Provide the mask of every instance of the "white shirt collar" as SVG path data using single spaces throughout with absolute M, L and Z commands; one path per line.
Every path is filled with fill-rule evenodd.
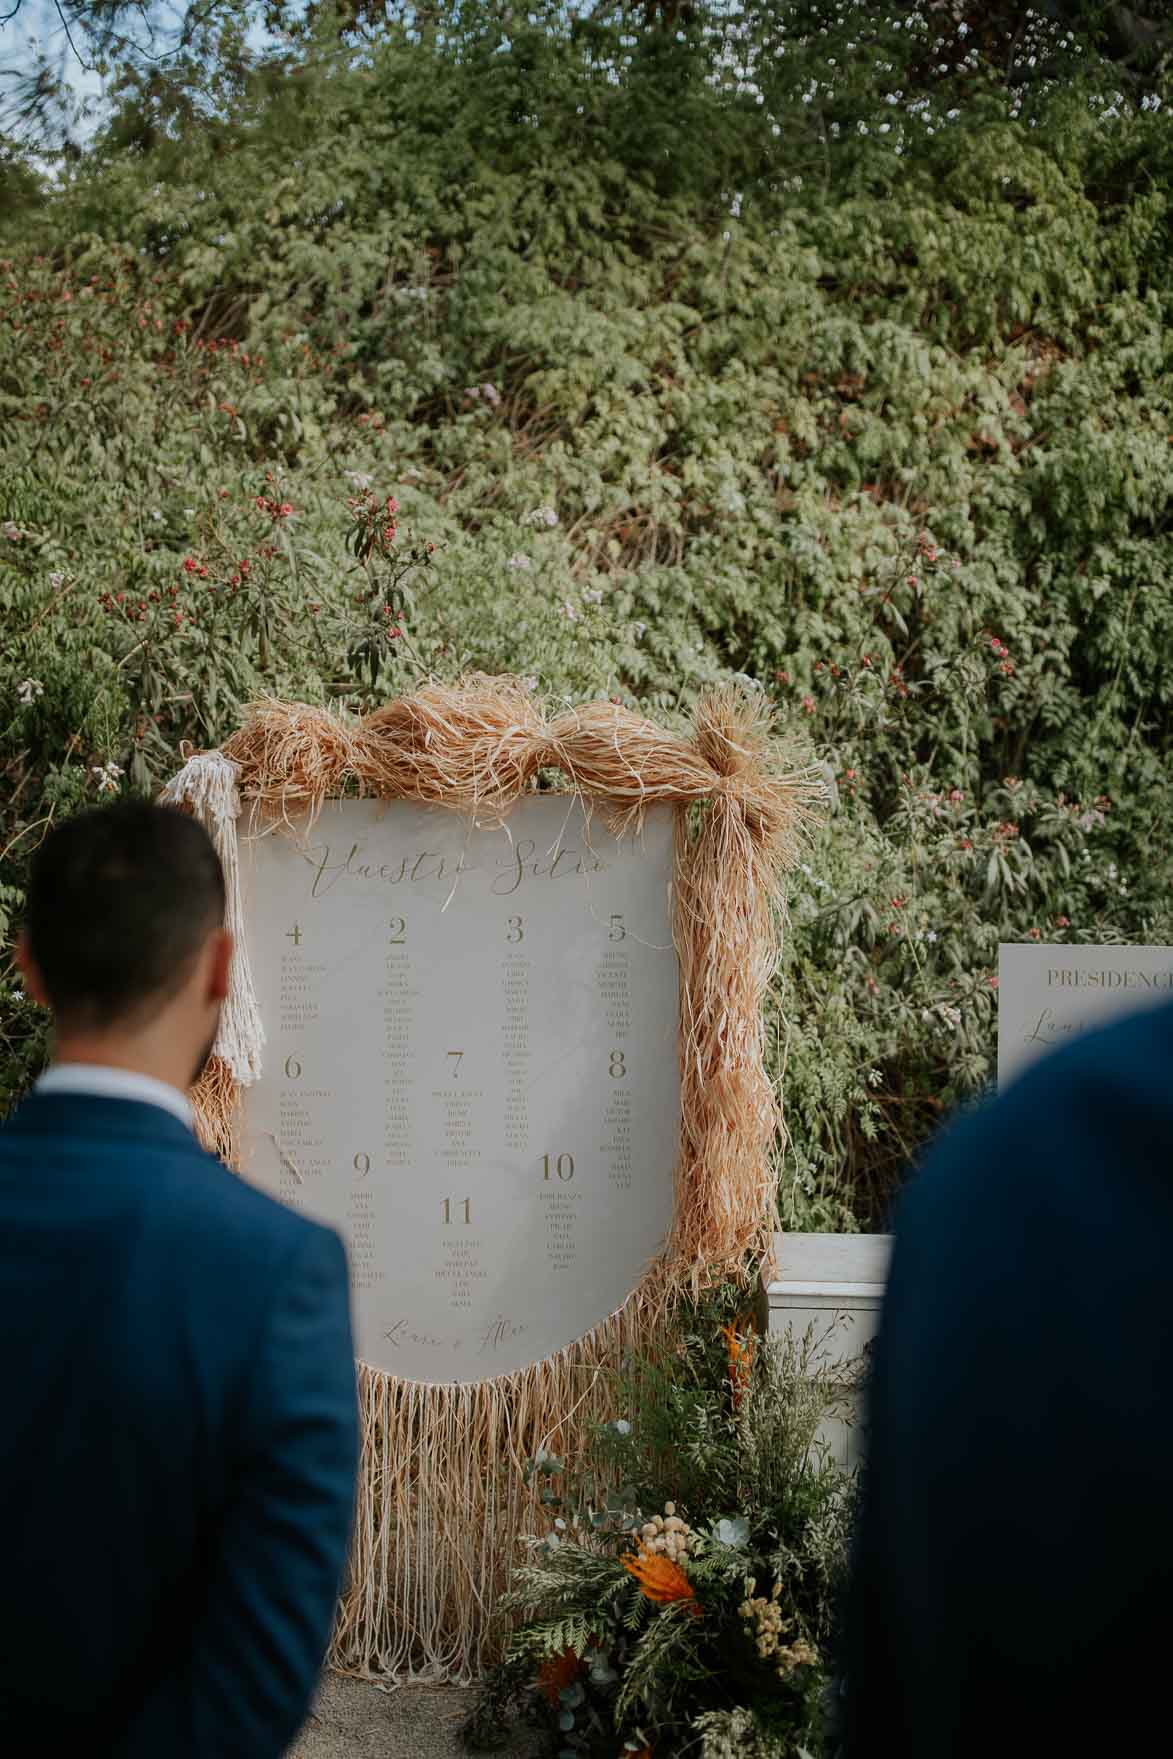
M 55 1064 L 39 1078 L 35 1085 L 35 1091 L 42 1094 L 80 1094 L 96 1097 L 122 1099 L 158 1106 L 168 1111 L 190 1129 L 194 1129 L 194 1113 L 187 1096 L 171 1085 L 148 1075 L 120 1068 L 80 1063 Z

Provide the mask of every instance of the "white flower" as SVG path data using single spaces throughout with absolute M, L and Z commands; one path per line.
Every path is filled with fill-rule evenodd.
M 162 512 L 157 509 L 152 509 L 150 512 L 150 518 L 154 521 L 161 521 L 163 517 Z
M 523 689 L 527 692 L 533 694 L 539 687 L 539 679 L 535 676 L 529 675 L 524 677 L 520 680 Z
M 371 473 L 359 471 L 347 471 L 346 475 L 351 484 L 360 491 L 364 491 L 370 487 L 373 480 Z
M 970 26 L 963 22 L 958 25 L 958 35 L 964 37 L 968 34 Z
M 31 678 L 26 678 L 17 685 L 17 696 L 23 706 L 29 706 L 44 693 L 43 683 L 39 680 Z
M 6 520 L 1 528 L 5 537 L 13 542 L 17 542 L 21 540 L 24 535 L 20 527 L 15 524 L 12 520 Z
M 92 773 L 97 779 L 99 791 L 107 793 L 118 793 L 118 781 L 124 772 L 116 763 L 111 762 L 101 766 L 92 766 Z
M 876 1068 L 872 1068 L 868 1070 L 867 1078 L 868 1084 L 873 1088 L 881 1087 L 883 1079 L 882 1072 Z
M 55 592 L 59 591 L 64 584 L 65 578 L 64 574 L 60 572 L 52 572 L 49 577 L 49 582 L 51 589 Z
M 570 601 L 566 599 L 560 607 L 560 614 L 569 620 L 573 621 L 578 619 L 578 612 Z
M 584 589 L 582 593 L 582 597 L 584 601 L 592 604 L 601 604 L 603 595 L 601 591 L 596 589 Z
M 559 523 L 559 518 L 555 509 L 549 505 L 538 507 L 525 516 L 524 523 L 552 528 Z
M 501 401 L 501 395 L 496 386 L 490 383 L 485 383 L 480 386 L 480 392 L 486 402 L 493 406 L 499 405 Z
M 189 507 L 184 509 L 184 513 L 185 517 L 194 517 L 196 512 L 195 507 Z
M 522 553 L 515 553 L 508 559 L 508 566 L 515 569 L 528 570 L 531 566 L 531 561 L 530 557 Z
M 647 629 L 646 623 L 638 621 L 633 625 L 633 630 L 634 636 L 637 641 L 641 640 L 646 633 Z

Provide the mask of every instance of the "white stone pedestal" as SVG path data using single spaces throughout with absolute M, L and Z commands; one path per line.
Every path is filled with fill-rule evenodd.
M 765 1275 L 763 1289 L 770 1335 L 791 1335 L 799 1342 L 810 1328 L 817 1345 L 812 1362 L 820 1368 L 842 1373 L 845 1387 L 821 1426 L 820 1435 L 840 1465 L 849 1470 L 859 1464 L 863 1453 L 862 1394 L 851 1383 L 853 1368 L 877 1332 L 892 1240 L 885 1235 L 777 1234 L 774 1243 L 773 1263 Z

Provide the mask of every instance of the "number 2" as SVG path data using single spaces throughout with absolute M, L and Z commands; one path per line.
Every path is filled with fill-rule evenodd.
M 404 917 L 393 917 L 390 924 L 390 945 L 396 946 L 405 944 L 405 937 L 406 923 Z

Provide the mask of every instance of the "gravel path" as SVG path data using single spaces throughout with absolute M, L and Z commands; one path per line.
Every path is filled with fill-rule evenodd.
M 392 1690 L 330 1674 L 325 1676 L 314 1709 L 288 1759 L 470 1759 L 459 1737 L 459 1729 L 474 1696 L 469 1690 L 452 1687 L 409 1686 Z M 523 1728 L 504 1753 L 504 1759 L 536 1759 L 539 1750 L 536 1732 Z

